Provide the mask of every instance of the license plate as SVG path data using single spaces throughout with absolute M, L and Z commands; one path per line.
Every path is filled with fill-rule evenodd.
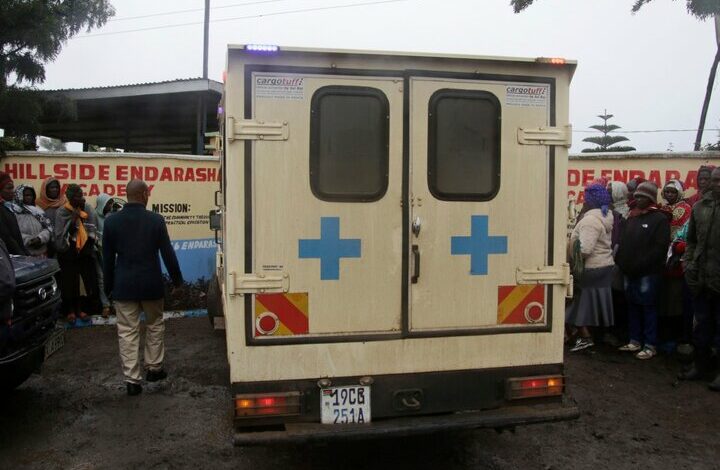
M 326 424 L 367 423 L 371 422 L 370 394 L 370 386 L 345 386 L 341 387 L 321 388 L 321 423 Z
M 45 360 L 64 346 L 64 329 L 58 329 L 52 333 L 50 337 L 45 344 L 44 350 L 44 354 Z

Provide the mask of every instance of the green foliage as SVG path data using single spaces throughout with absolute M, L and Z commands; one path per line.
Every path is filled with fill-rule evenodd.
M 604 148 L 607 148 L 617 143 L 630 140 L 626 137 L 622 136 L 613 136 L 605 134 L 605 135 L 598 137 L 588 137 L 582 140 L 585 142 L 593 143 Z
M 30 135 L 22 135 L 20 136 L 9 136 L 0 138 L 0 156 L 4 156 L 6 151 L 37 150 L 34 140 L 34 136 Z
M 52 116 L 64 116 L 69 112 L 60 102 L 51 100 L 29 87 L 45 80 L 45 63 L 55 59 L 66 41 L 82 30 L 89 30 L 102 26 L 115 12 L 108 0 L 0 0 L 0 128 L 5 129 L 7 135 L 21 136 L 38 132 L 38 120 L 46 104 Z
M 686 0 L 687 9 L 690 14 L 704 20 L 716 14 L 720 14 L 720 2 L 717 0 Z M 636 0 L 636 1 L 632 8 L 632 12 L 634 13 L 638 11 L 646 4 L 651 2 L 653 0 Z
M 115 12 L 108 0 L 3 0 L 0 4 L 0 89 L 6 85 L 8 76 L 13 74 L 18 82 L 41 83 L 45 78 L 44 63 L 55 59 L 59 53 L 63 44 L 71 37 L 83 29 L 89 30 L 103 25 Z
M 606 134 L 610 132 L 615 130 L 620 129 L 620 126 L 614 125 L 593 125 L 589 127 L 593 129 L 594 129 Z
M 709 18 L 716 14 L 720 14 L 720 2 L 717 0 L 686 0 L 686 2 L 688 13 L 702 20 Z M 511 5 L 515 13 L 519 13 L 531 5 L 535 0 L 511 0 Z M 636 0 L 631 9 L 633 13 L 638 12 L 643 6 L 653 1 L 654 0 Z
M 593 136 L 582 139 L 583 141 L 597 145 L 597 147 L 583 149 L 581 153 L 614 152 L 627 152 L 637 150 L 633 147 L 629 146 L 615 146 L 615 144 L 629 140 L 627 137 L 619 135 L 611 135 L 609 133 L 621 128 L 613 124 L 608 124 L 608 120 L 614 117 L 606 112 L 597 116 L 603 120 L 603 124 L 590 126 L 593 129 L 597 130 L 603 134 L 600 136 Z
M 605 150 L 601 148 L 587 148 L 580 151 L 583 153 L 590 153 L 613 152 L 627 152 L 637 150 L 633 147 L 629 146 L 618 146 Z
M 534 0 L 511 0 L 511 4 L 515 13 L 518 13 L 522 11 L 528 7 L 532 4 Z

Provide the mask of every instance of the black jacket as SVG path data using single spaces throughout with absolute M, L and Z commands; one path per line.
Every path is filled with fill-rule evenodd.
M 615 259 L 616 263 L 624 274 L 631 278 L 638 278 L 649 275 L 663 273 L 668 250 L 670 243 L 670 223 L 668 215 L 658 210 L 653 210 L 645 214 L 628 218 L 622 233 L 618 252 Z
M 21 233 L 15 215 L 3 205 L 2 199 L 0 199 L 0 238 L 5 244 L 10 254 L 19 255 L 29 255 L 24 246 Z
M 162 257 L 163 261 L 175 286 L 182 284 L 183 280 L 178 261 L 170 241 L 165 222 L 162 216 L 147 210 L 144 206 L 138 203 L 127 203 L 121 211 L 107 218 L 104 225 L 103 238 L 104 282 L 105 292 L 115 300 L 137 301 L 144 300 L 156 300 L 164 297 L 163 279 L 158 252 Z
M 689 223 L 687 237 L 687 246 L 684 258 L 686 262 L 685 277 L 689 287 L 696 295 L 705 288 L 720 294 L 720 200 L 713 199 L 712 191 L 708 191 L 703 198 L 694 205 Z

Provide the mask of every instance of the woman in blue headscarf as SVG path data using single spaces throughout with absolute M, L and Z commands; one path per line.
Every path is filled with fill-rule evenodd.
M 582 264 L 576 259 L 574 265 L 583 264 L 582 273 L 575 271 L 577 289 L 572 303 L 566 311 L 566 323 L 578 328 L 578 337 L 571 348 L 572 352 L 594 347 L 594 342 L 589 327 L 604 326 L 612 326 L 614 321 L 611 286 L 614 266 L 612 246 L 612 236 L 614 216 L 610 208 L 612 200 L 603 182 L 595 182 L 585 188 L 583 214 L 572 233 L 570 241 L 575 257 L 581 258 Z

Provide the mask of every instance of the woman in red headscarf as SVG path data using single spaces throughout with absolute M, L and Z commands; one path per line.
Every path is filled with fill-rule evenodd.
M 661 286 L 658 307 L 658 332 L 661 346 L 669 351 L 673 349 L 674 345 L 683 335 L 683 320 L 686 309 L 691 309 L 689 302 L 689 293 L 685 285 L 683 269 L 680 259 L 685 252 L 685 242 L 676 241 L 678 233 L 690 219 L 692 208 L 683 198 L 684 187 L 679 180 L 669 180 L 665 185 L 662 192 L 662 197 L 667 203 L 660 208 L 668 213 L 670 217 L 671 241 L 667 255 L 666 267 L 661 280 Z

